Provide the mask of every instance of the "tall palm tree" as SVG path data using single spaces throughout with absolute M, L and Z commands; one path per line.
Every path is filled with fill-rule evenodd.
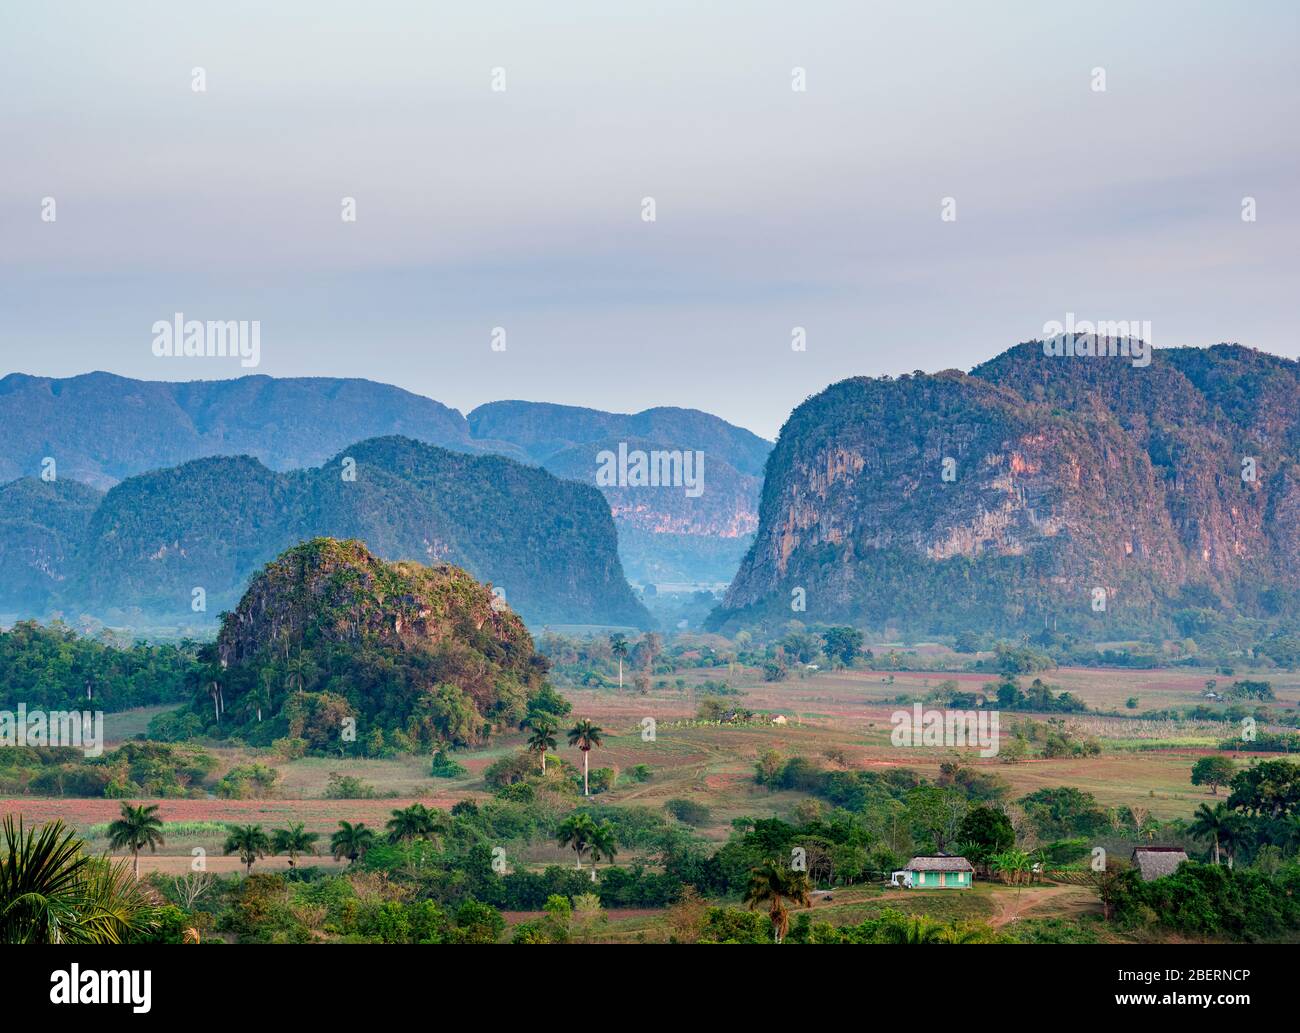
M 558 828 L 556 834 L 559 845 L 571 847 L 575 852 L 578 871 L 582 866 L 582 857 L 591 845 L 594 836 L 599 836 L 599 829 L 591 815 L 584 812 L 576 812 L 565 818 Z
M 285 672 L 285 681 L 287 689 L 301 692 L 315 673 L 314 666 L 309 658 L 300 652 L 291 658 L 286 659 L 283 668 Z
M 617 841 L 615 831 L 611 821 L 602 821 L 594 825 L 589 837 L 589 847 L 592 858 L 591 878 L 594 883 L 597 878 L 596 864 L 601 859 L 613 861 L 617 853 Z
M 544 776 L 546 770 L 546 751 L 557 748 L 557 742 L 555 738 L 556 727 L 552 722 L 539 718 L 531 725 L 531 732 L 527 741 L 527 747 L 530 752 L 534 752 L 540 754 L 541 772 Z
M 331 849 L 333 857 L 337 860 L 346 857 L 351 863 L 362 857 L 375 843 L 375 833 L 362 822 L 353 825 L 346 821 L 339 821 L 339 828 L 331 837 Z
M 139 879 L 139 851 L 146 846 L 153 852 L 165 842 L 162 832 L 163 824 L 157 813 L 160 807 L 153 805 L 136 807 L 124 802 L 120 809 L 120 818 L 111 823 L 108 830 L 109 842 L 112 849 L 129 849 L 133 856 L 133 870 L 135 877 Z
M 275 673 L 268 667 L 262 669 L 259 675 L 257 684 L 249 690 L 244 699 L 243 704 L 246 712 L 255 716 L 258 723 L 263 720 L 263 712 L 271 707 Z
M 617 658 L 619 666 L 619 688 L 623 688 L 623 661 L 629 651 L 628 643 L 625 635 L 621 633 L 616 633 L 610 636 L 611 653 Z
M 1220 840 L 1224 849 L 1228 855 L 1228 868 L 1234 867 L 1236 854 L 1239 847 L 1250 845 L 1256 838 L 1248 818 L 1239 812 L 1231 811 L 1228 815 L 1223 829 L 1220 834 Z
M 575 746 L 581 750 L 583 755 L 583 774 L 584 796 L 590 796 L 588 779 L 589 755 L 591 748 L 602 746 L 602 730 L 588 719 L 581 719 L 568 733 L 568 741 L 570 746 Z
M 315 855 L 317 852 L 316 843 L 320 835 L 312 832 L 306 832 L 302 823 L 290 824 L 287 828 L 274 830 L 271 837 L 273 853 L 277 855 L 288 855 L 290 869 L 296 869 L 297 858 L 304 854 Z
M 404 809 L 396 809 L 392 811 L 392 817 L 387 823 L 389 841 L 396 843 L 425 837 L 435 832 L 435 819 L 433 813 L 421 803 L 416 802 Z
M 774 942 L 780 943 L 788 932 L 789 922 L 789 909 L 786 902 L 811 907 L 810 887 L 806 873 L 794 871 L 770 860 L 751 870 L 749 882 L 744 897 L 751 910 L 763 903 L 769 904 L 769 915 L 774 934 Z
M 1234 817 L 1224 804 L 1220 803 L 1211 809 L 1208 804 L 1202 803 L 1194 813 L 1193 819 L 1188 828 L 1192 836 L 1199 840 L 1211 840 L 1213 845 L 1213 863 L 1219 866 L 1221 857 L 1221 842 Z
M 84 852 L 85 843 L 59 819 L 37 830 L 25 830 L 21 819 L 5 816 L 0 851 L 0 943 L 79 944 L 120 944 L 156 926 L 159 914 L 126 864 L 112 864 L 108 858 L 92 858 Z
M 251 867 L 256 860 L 265 856 L 272 848 L 271 841 L 261 826 L 252 824 L 244 826 L 232 826 L 223 848 L 223 854 L 239 853 L 241 862 L 246 865 L 246 874 L 251 876 Z

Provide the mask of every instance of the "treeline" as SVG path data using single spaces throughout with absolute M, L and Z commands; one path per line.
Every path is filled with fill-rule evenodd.
M 153 798 L 202 798 L 207 795 L 202 785 L 217 765 L 215 757 L 199 749 L 147 742 L 127 742 L 117 749 L 97 757 L 86 757 L 80 748 L 19 746 L 0 750 L 0 796 L 36 795 L 93 798 L 124 798 L 138 796 Z
M 22 702 L 28 709 L 114 711 L 181 701 L 188 698 L 188 682 L 197 666 L 197 644 L 187 641 L 178 645 L 137 642 L 128 646 L 113 645 L 79 635 L 60 621 L 45 626 L 33 621 L 20 621 L 7 631 L 0 631 L 0 709 L 14 710 Z

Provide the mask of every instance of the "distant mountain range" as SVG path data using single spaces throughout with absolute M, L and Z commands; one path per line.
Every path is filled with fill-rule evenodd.
M 630 415 L 542 403 L 505 401 L 482 405 L 467 416 L 474 441 L 513 444 L 530 460 L 565 478 L 594 484 L 599 455 L 603 452 L 669 450 L 703 453 L 702 491 L 693 498 L 681 487 L 602 486 L 619 530 L 621 555 L 629 577 L 644 583 L 681 582 L 729 582 L 758 525 L 757 510 L 764 464 L 772 444 L 747 431 L 697 409 L 655 408 Z
M 1067 629 L 1107 641 L 1138 633 L 1193 638 L 1220 619 L 1292 615 L 1300 598 L 1300 364 L 1235 345 L 1160 350 L 1145 369 L 1122 357 L 1048 356 L 1037 341 L 1017 346 L 968 374 L 956 371 L 840 381 L 802 404 L 789 416 L 768 463 L 756 539 L 710 626 L 722 628 L 792 619 L 856 622 L 926 631 Z
M 318 467 L 278 472 L 249 456 L 204 458 L 128 478 L 105 493 L 60 478 L 51 484 L 27 477 L 0 487 L 0 553 L 21 575 L 0 585 L 0 610 L 39 614 L 57 606 L 131 624 L 143 617 L 179 621 L 204 619 L 191 608 L 198 588 L 209 618 L 237 603 L 254 571 L 285 549 L 314 536 L 361 539 L 381 558 L 453 563 L 504 592 L 504 603 L 531 623 L 650 625 L 650 618 L 624 579 L 609 507 L 594 488 L 563 480 L 541 469 L 497 456 L 473 456 L 390 435 L 350 445 Z
M 182 383 L 141 381 L 99 372 L 63 379 L 12 374 L 0 380 L 0 481 L 39 475 L 44 461 L 54 459 L 58 481 L 76 481 L 105 491 L 125 478 L 211 456 L 249 455 L 274 472 L 316 467 L 352 442 L 395 434 L 468 454 L 496 454 L 541 466 L 566 479 L 595 484 L 598 453 L 625 443 L 632 449 L 688 449 L 704 453 L 704 491 L 693 499 L 676 488 L 601 487 L 614 513 L 626 575 L 639 582 L 729 582 L 755 530 L 763 464 L 771 446 L 758 436 L 698 410 L 657 408 L 633 415 L 523 401 L 489 403 L 463 417 L 457 410 L 398 388 L 359 379 L 250 377 Z M 17 542 L 0 539 L 0 555 L 37 534 L 56 534 L 58 529 L 25 528 Z

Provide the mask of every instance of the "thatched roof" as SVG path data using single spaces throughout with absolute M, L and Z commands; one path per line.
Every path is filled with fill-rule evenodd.
M 937 856 L 918 856 L 911 859 L 906 866 L 906 870 L 948 872 L 973 871 L 973 867 L 965 857 L 939 855 Z
M 1139 847 L 1132 852 L 1132 861 L 1138 868 L 1143 881 L 1149 881 L 1173 874 L 1179 865 L 1188 859 L 1186 852 L 1182 848 L 1172 847 Z

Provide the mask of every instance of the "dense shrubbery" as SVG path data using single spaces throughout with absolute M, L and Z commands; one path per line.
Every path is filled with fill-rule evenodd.
M 216 766 L 216 758 L 201 750 L 158 743 L 126 742 L 118 749 L 97 757 L 87 757 L 78 748 L 17 747 L 0 749 L 0 793 L 7 795 L 34 795 L 124 798 L 134 796 L 173 798 L 204 795 L 200 787 Z
M 1115 915 L 1121 922 L 1139 925 L 1158 925 L 1188 935 L 1249 940 L 1269 938 L 1300 927 L 1300 865 L 1292 863 L 1271 874 L 1255 869 L 1200 864 L 1186 861 L 1174 874 L 1145 883 L 1130 871 L 1115 899 Z

